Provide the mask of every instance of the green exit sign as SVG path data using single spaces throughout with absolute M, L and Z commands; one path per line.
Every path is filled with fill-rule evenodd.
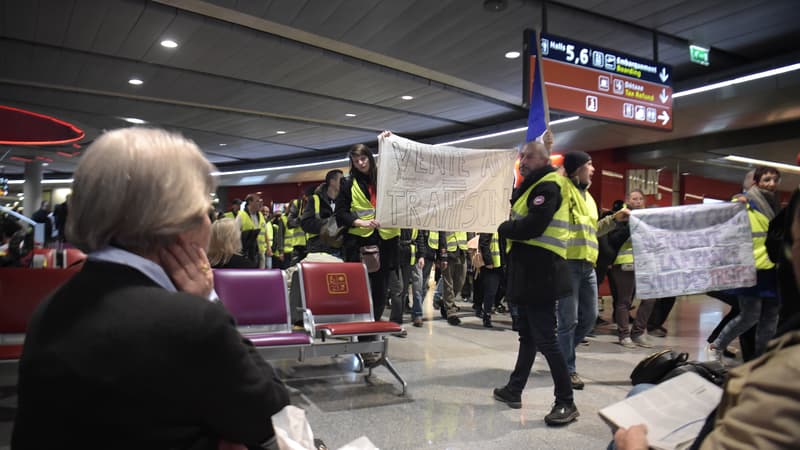
M 691 62 L 707 66 L 709 65 L 709 49 L 695 45 L 690 45 L 690 58 Z

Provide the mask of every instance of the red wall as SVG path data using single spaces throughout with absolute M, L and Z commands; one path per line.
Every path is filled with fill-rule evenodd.
M 622 150 L 611 149 L 591 152 L 592 160 L 595 171 L 590 192 L 602 209 L 610 209 L 615 200 L 625 198 L 626 190 L 625 176 L 628 169 L 653 169 L 645 166 L 628 162 L 626 152 Z M 684 194 L 727 201 L 731 199 L 735 194 L 741 192 L 741 184 L 722 181 L 691 175 L 682 175 L 680 181 L 683 194 L 679 204 L 693 204 L 702 203 L 702 199 L 687 196 Z M 646 195 L 647 206 L 672 206 L 672 192 L 660 189 L 661 199 L 656 199 L 655 195 Z M 665 169 L 660 172 L 658 184 L 672 189 L 672 179 L 673 173 L 669 170 Z M 791 196 L 791 192 L 781 192 L 781 203 L 786 204 Z M 619 173 L 623 178 L 602 175 L 603 170 Z

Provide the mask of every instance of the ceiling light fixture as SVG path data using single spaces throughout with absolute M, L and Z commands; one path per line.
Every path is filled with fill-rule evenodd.
M 73 182 L 72 178 L 68 179 L 46 179 L 41 181 L 42 184 L 68 184 Z M 25 180 L 9 180 L 7 184 L 14 185 L 24 184 Z
M 142 85 L 143 83 L 144 82 L 140 79 L 134 78 L 130 79 L 129 79 L 128 83 L 132 85 Z
M 404 95 L 400 98 L 403 100 L 413 100 L 414 98 L 413 96 L 409 95 Z
M 800 70 L 800 63 L 796 63 L 790 65 L 769 70 L 748 75 L 721 82 L 711 84 L 700 87 L 679 92 L 673 94 L 673 98 L 678 98 L 718 89 L 751 81 L 770 77 L 797 70 Z
M 504 56 L 508 59 L 515 59 L 519 57 L 520 56 L 520 52 L 516 51 L 508 51 L 510 52 L 506 52 Z
M 134 124 L 143 124 L 147 122 L 143 120 L 138 118 L 123 118 L 124 121 Z
M 773 167 L 782 171 L 798 174 L 800 174 L 800 167 L 788 164 L 771 161 L 738 156 L 734 155 L 729 155 L 722 158 L 723 159 L 729 161 L 747 164 Z
M 283 130 L 278 130 L 277 129 L 276 134 L 281 135 L 286 134 L 287 132 Z
M 178 43 L 172 40 L 168 39 L 164 40 L 162 40 L 160 44 L 164 47 L 167 48 L 174 48 L 178 47 Z
M 278 171 L 302 168 L 307 168 L 319 166 L 328 166 L 341 163 L 342 164 L 349 162 L 349 158 L 342 158 L 340 159 L 303 164 L 296 164 L 283 166 L 252 169 L 237 170 L 228 172 L 212 172 L 211 175 L 216 176 L 237 175 L 264 172 Z
M 217 144 L 221 147 L 227 146 L 227 144 L 225 143 L 219 143 L 221 144 Z
M 503 131 L 457 140 L 439 143 L 434 145 L 449 145 L 462 143 L 485 139 L 516 133 L 527 131 L 527 126 L 524 127 L 521 127 Z M 566 118 L 557 120 L 550 122 L 550 126 L 574 121 L 579 119 L 579 116 L 571 116 Z
M 357 114 L 351 113 L 346 113 L 345 116 L 348 117 L 357 117 Z

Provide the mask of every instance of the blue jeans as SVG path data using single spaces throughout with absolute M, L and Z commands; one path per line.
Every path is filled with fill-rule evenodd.
M 423 286 L 422 285 L 422 269 L 416 265 L 401 265 L 401 267 L 403 294 L 402 299 L 407 301 L 407 289 L 410 282 L 412 289 L 412 312 L 411 310 L 412 319 L 422 317 Z
M 558 342 L 570 373 L 576 373 L 576 363 L 575 348 L 594 327 L 598 316 L 597 287 L 597 280 L 593 265 L 586 260 L 567 260 L 572 286 L 572 295 L 559 299 L 557 308 L 558 316 L 557 332 Z
M 727 323 L 714 342 L 715 348 L 724 349 L 737 337 L 756 325 L 755 350 L 753 357 L 763 354 L 769 340 L 773 338 L 776 332 L 779 317 L 780 303 L 776 298 L 761 298 L 750 296 L 738 296 L 740 313 Z
M 502 280 L 503 272 L 503 268 L 496 268 L 494 269 L 482 269 L 480 275 L 483 292 L 483 313 L 487 315 L 491 315 L 498 289 Z

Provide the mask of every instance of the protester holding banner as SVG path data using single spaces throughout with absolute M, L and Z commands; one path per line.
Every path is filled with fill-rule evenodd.
M 609 272 L 609 281 L 613 285 L 614 299 L 614 320 L 617 325 L 619 344 L 627 348 L 634 348 L 638 345 L 647 348 L 653 347 L 646 335 L 647 322 L 653 310 L 656 300 L 652 299 L 642 299 L 636 313 L 636 318 L 631 330 L 630 323 L 630 310 L 635 296 L 635 280 L 633 247 L 628 226 L 618 228 L 608 234 L 609 240 L 614 241 L 622 240 L 627 236 L 620 248 Z M 645 208 L 645 196 L 640 190 L 632 190 L 626 198 L 626 204 L 631 210 Z
M 347 227 L 347 231 L 344 236 L 343 249 L 344 260 L 350 262 L 362 262 L 362 252 L 374 255 L 374 250 L 378 249 L 380 266 L 377 270 L 369 274 L 375 320 L 381 320 L 386 304 L 389 275 L 398 268 L 398 237 L 401 230 L 394 228 L 382 228 L 375 216 L 377 196 L 377 165 L 369 148 L 362 144 L 356 144 L 349 149 L 350 169 L 349 177 L 343 179 L 339 195 L 336 201 L 335 215 L 339 226 Z M 365 363 L 370 364 L 374 355 L 361 355 L 368 357 Z M 387 137 L 392 133 L 384 131 L 379 138 Z
M 598 316 L 597 287 L 597 280 L 594 267 L 598 256 L 598 237 L 606 234 L 615 228 L 617 221 L 627 221 L 630 211 L 625 208 L 598 221 L 598 207 L 588 190 L 594 170 L 590 155 L 584 152 L 576 151 L 564 155 L 564 168 L 568 178 L 569 197 L 569 215 L 568 220 L 570 233 L 566 256 L 572 287 L 572 295 L 558 299 L 558 342 L 566 361 L 574 389 L 583 389 L 584 383 L 577 374 L 576 365 L 575 347 L 588 335 L 595 325 Z
M 525 180 L 512 194 L 512 218 L 502 223 L 498 228 L 500 239 L 508 239 L 508 285 L 506 295 L 509 302 L 519 305 L 519 348 L 516 364 L 506 386 L 493 390 L 494 398 L 513 408 L 522 408 L 521 394 L 526 385 L 537 351 L 541 352 L 547 360 L 554 383 L 555 404 L 545 419 L 547 425 L 564 425 L 576 419 L 579 414 L 573 400 L 573 393 L 568 370 L 554 333 L 556 325 L 556 300 L 570 293 L 570 280 L 565 260 L 569 233 L 569 204 L 568 181 L 556 173 L 549 160 L 549 151 L 543 144 L 533 141 L 524 146 L 520 155 L 520 171 Z
M 716 358 L 722 360 L 724 350 L 734 339 L 756 324 L 755 358 L 763 353 L 767 343 L 774 335 L 778 324 L 780 305 L 777 296 L 777 280 L 774 262 L 769 259 L 766 248 L 766 240 L 769 223 L 779 211 L 779 202 L 776 194 L 781 175 L 775 168 L 761 166 L 757 168 L 754 174 L 755 185 L 751 187 L 739 201 L 746 202 L 752 233 L 755 264 L 757 271 L 757 284 L 749 288 L 741 288 L 734 291 L 738 296 L 740 314 L 729 322 L 709 348 Z

